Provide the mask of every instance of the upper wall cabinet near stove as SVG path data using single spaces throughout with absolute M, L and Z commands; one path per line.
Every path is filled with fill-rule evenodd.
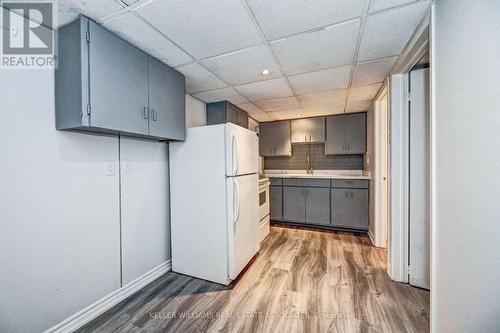
M 289 120 L 285 120 L 283 121 L 279 121 L 263 123 L 259 123 L 259 150 L 260 156 L 266 157 L 277 156 L 292 156 L 291 143 L 291 129 Z
M 248 114 L 243 110 L 239 108 L 231 103 L 227 101 L 221 101 L 219 102 L 208 103 L 206 106 L 207 126 L 208 125 L 220 124 L 230 122 L 240 126 L 248 129 Z
M 319 117 L 317 118 L 310 118 L 291 120 L 291 143 L 304 143 L 325 142 L 325 117 Z
M 185 140 L 185 80 L 183 75 L 157 60 L 85 17 L 82 17 L 60 29 L 58 35 L 58 68 L 56 72 L 56 129 L 115 134 L 120 133 L 131 136 L 149 138 L 159 140 Z
M 325 154 L 330 155 L 361 154 L 366 153 L 366 112 L 358 113 L 330 116 L 326 118 L 326 131 Z

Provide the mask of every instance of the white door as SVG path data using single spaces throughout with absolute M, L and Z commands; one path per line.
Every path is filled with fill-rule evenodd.
M 235 279 L 252 258 L 258 251 L 259 245 L 257 233 L 259 218 L 259 209 L 258 198 L 259 194 L 258 187 L 258 173 L 249 175 L 234 177 L 228 177 L 226 181 L 227 183 L 228 217 L 227 221 L 228 225 L 228 269 L 230 279 Z
M 256 132 L 251 131 L 240 126 L 231 123 L 227 123 L 226 126 L 226 171 L 227 176 L 243 175 L 260 172 L 259 171 L 258 138 Z
M 410 85 L 411 89 L 410 96 L 410 148 L 409 181 L 410 185 L 409 198 L 409 263 L 410 267 L 409 278 L 410 284 L 426 289 L 430 289 L 430 110 L 429 87 L 429 68 L 410 71 Z

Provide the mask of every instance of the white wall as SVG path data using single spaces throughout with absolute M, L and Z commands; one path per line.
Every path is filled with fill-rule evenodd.
M 186 94 L 186 101 L 185 99 L 186 105 L 186 127 L 191 127 L 206 126 L 206 104 L 203 102 L 195 98 L 190 95 Z
M 433 85 L 432 97 L 433 159 L 433 193 L 432 240 L 431 323 L 433 332 L 500 332 L 500 152 L 500 97 L 498 80 L 500 75 L 500 2 L 496 0 L 472 1 L 439 0 L 436 4 L 432 29 L 431 65 Z
M 0 173 L 0 331 L 12 333 L 21 332 L 42 332 L 120 287 L 120 237 L 119 180 L 118 171 L 119 145 L 117 137 L 91 135 L 57 131 L 55 127 L 54 88 L 54 72 L 46 70 L 0 70 L 0 150 L 1 156 Z M 133 242 L 131 247 L 135 257 L 130 267 L 134 275 L 169 256 L 168 246 L 157 238 L 165 236 L 169 216 L 161 228 L 147 221 L 139 225 L 141 242 L 151 241 L 146 252 L 133 247 L 141 246 L 140 242 Z M 133 160 L 158 159 L 158 143 L 152 143 L 151 156 L 144 152 L 135 155 L 135 147 L 128 145 Z M 139 203 L 163 201 L 168 202 L 168 192 L 152 199 L 139 190 L 135 197 Z M 163 188 L 168 167 L 164 162 L 156 170 Z M 106 176 L 105 165 L 109 161 L 115 162 L 115 175 Z M 131 183 L 122 190 L 134 192 L 144 187 Z M 135 171 L 140 171 L 141 163 L 135 163 Z M 145 266 L 137 266 L 141 261 L 146 262 Z
M 373 243 L 375 243 L 374 225 L 375 219 L 375 206 L 377 199 L 375 195 L 375 138 L 375 110 L 373 102 L 367 111 L 367 151 L 365 155 L 364 164 L 364 170 L 369 171 L 371 176 L 370 183 L 370 198 L 369 217 L 370 215 L 369 224 L 369 235 Z

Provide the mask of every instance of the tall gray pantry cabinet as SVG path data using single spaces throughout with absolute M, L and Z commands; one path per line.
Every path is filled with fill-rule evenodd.
M 185 140 L 185 79 L 183 75 L 140 50 L 84 16 L 80 16 L 77 20 L 61 28 L 58 37 L 58 68 L 56 72 L 56 129 L 116 134 L 120 133 L 131 136 L 149 138 L 160 140 Z

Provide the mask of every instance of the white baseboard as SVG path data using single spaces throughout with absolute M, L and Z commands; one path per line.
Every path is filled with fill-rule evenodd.
M 147 285 L 162 275 L 171 270 L 171 260 L 169 260 L 120 288 L 102 298 L 96 302 L 83 309 L 56 325 L 48 329 L 43 333 L 59 333 L 72 332 L 86 324 L 122 301 Z

